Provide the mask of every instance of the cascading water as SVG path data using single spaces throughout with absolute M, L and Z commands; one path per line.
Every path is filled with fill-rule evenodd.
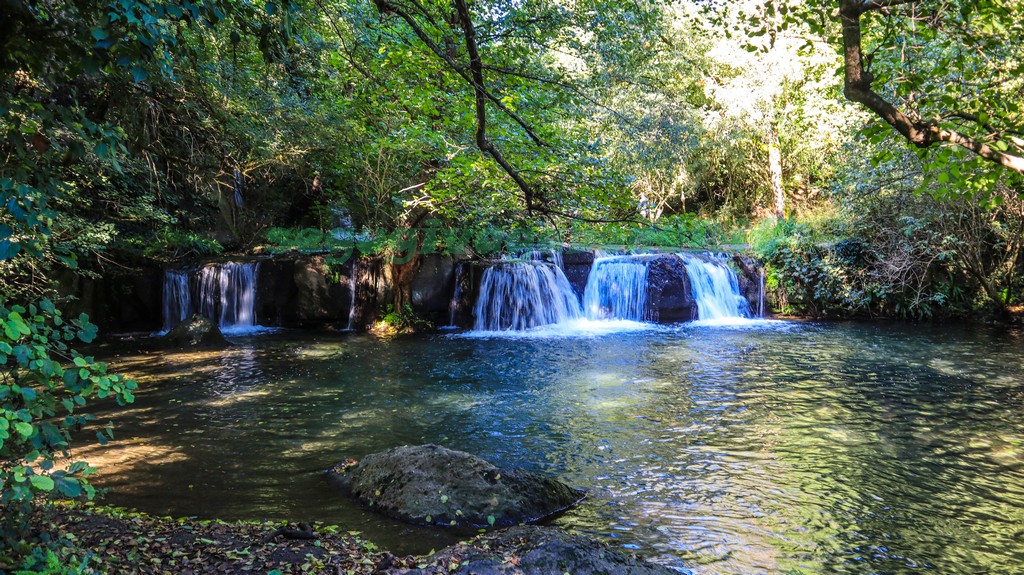
M 596 257 L 588 278 L 583 298 L 583 308 L 588 319 L 618 319 L 634 321 L 642 321 L 649 319 L 646 308 L 648 262 L 646 258 L 633 256 Z
M 163 325 L 165 332 L 195 312 L 218 322 L 221 329 L 227 331 L 244 331 L 255 327 L 255 300 L 258 263 L 209 264 L 197 270 L 194 285 L 196 290 L 194 299 L 191 290 L 189 274 L 185 272 L 166 271 L 164 282 Z
M 349 291 L 351 299 L 348 314 L 348 319 L 346 329 L 346 331 L 352 331 L 354 327 L 357 300 L 356 296 L 358 268 L 357 265 L 358 260 L 353 258 L 351 270 L 349 276 Z
M 218 319 L 217 308 L 219 301 L 220 277 L 220 266 L 213 264 L 201 268 L 198 272 L 198 307 L 195 311 L 203 315 L 212 320 Z
M 255 306 L 256 280 L 258 269 L 258 263 L 227 263 L 220 267 L 219 274 L 220 300 L 220 310 L 219 323 L 222 330 L 242 330 L 253 327 L 255 323 Z
M 558 248 L 553 248 L 551 251 L 552 262 L 560 269 L 565 270 L 564 261 L 564 255 L 562 249 Z
M 757 318 L 765 318 L 766 287 L 765 268 L 760 268 L 759 273 L 758 307 L 757 314 Z
M 463 267 L 463 263 L 460 262 L 456 264 L 454 271 L 454 282 L 455 284 L 452 297 L 449 303 L 449 319 L 448 328 L 453 328 L 457 327 L 455 323 L 456 315 L 459 305 L 462 289 L 461 280 Z
M 577 297 L 562 270 L 552 264 L 536 261 L 512 263 L 500 263 L 487 268 L 484 272 L 481 281 L 480 291 L 474 310 L 474 331 L 519 331 L 550 324 L 560 323 L 580 318 L 582 314 Z
M 689 254 L 681 254 L 691 284 L 693 296 L 698 308 L 698 319 L 702 321 L 726 320 L 750 317 L 750 306 L 746 298 L 741 294 L 737 275 L 729 266 L 713 257 L 702 257 Z
M 645 329 L 660 301 L 648 301 L 649 271 L 654 262 L 660 262 L 659 286 L 664 290 L 665 281 L 682 282 L 683 278 L 665 280 L 666 274 L 681 273 L 684 266 L 696 306 L 696 319 L 714 324 L 748 324 L 753 314 L 750 304 L 741 292 L 738 276 L 720 256 L 688 254 L 671 255 L 665 254 L 601 255 L 595 259 L 590 271 L 580 307 L 561 268 L 556 264 L 543 262 L 540 252 L 524 255 L 533 259 L 526 262 L 497 264 L 485 270 L 474 312 L 474 332 L 486 333 L 530 330 L 524 337 L 556 337 L 568 335 L 590 335 Z M 677 257 L 683 261 L 682 267 L 662 260 Z M 453 302 L 449 307 L 450 323 L 454 323 Z M 762 314 L 760 305 L 754 310 L 759 318 Z M 541 326 L 552 326 L 542 330 L 530 329 Z
M 187 272 L 167 270 L 164 275 L 163 290 L 163 307 L 162 311 L 163 325 L 163 332 L 166 332 L 188 317 L 191 309 L 191 297 L 189 287 L 189 280 Z

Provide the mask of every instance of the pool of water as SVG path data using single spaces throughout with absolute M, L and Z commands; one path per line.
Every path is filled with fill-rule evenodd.
M 336 462 L 402 444 L 432 442 L 474 453 L 503 466 L 519 466 L 555 475 L 591 493 L 582 505 L 559 519 L 558 524 L 694 574 L 887 573 L 1020 573 L 1024 562 L 1024 334 L 975 326 L 914 326 L 887 324 L 812 324 L 768 322 L 736 326 L 696 325 L 598 330 L 529 338 L 471 337 L 450 333 L 380 340 L 367 335 L 284 332 L 238 338 L 229 350 L 180 353 L 131 353 L 112 348 L 104 350 L 116 367 L 137 377 L 142 388 L 134 405 L 99 414 L 115 422 L 117 440 L 105 448 L 81 448 L 75 454 L 103 467 L 97 483 L 113 489 L 105 502 L 173 516 L 315 520 L 341 523 L 396 552 L 423 552 L 452 542 L 450 534 L 399 525 L 366 513 L 325 486 L 321 470 Z

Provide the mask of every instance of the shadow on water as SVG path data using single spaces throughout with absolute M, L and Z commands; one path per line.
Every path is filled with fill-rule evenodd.
M 903 573 L 929 568 L 942 572 L 1016 573 L 1024 562 L 1024 376 L 1020 372 L 1021 334 L 970 327 L 787 324 L 751 329 L 694 326 L 568 339 L 463 338 L 440 335 L 409 337 L 383 342 L 367 336 L 282 333 L 241 339 L 228 351 L 120 355 L 114 366 L 138 377 L 142 388 L 134 405 L 99 415 L 116 421 L 118 439 L 109 449 L 89 448 L 75 453 L 102 467 L 99 484 L 113 489 L 108 501 L 160 514 L 340 522 L 397 552 L 422 552 L 451 542 L 450 535 L 399 525 L 368 514 L 326 488 L 319 471 L 338 461 L 406 443 L 434 442 L 480 455 L 500 465 L 519 466 L 554 474 L 591 492 L 584 505 L 557 522 L 694 573 Z

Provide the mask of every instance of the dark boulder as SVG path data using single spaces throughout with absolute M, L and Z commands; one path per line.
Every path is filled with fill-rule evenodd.
M 651 320 L 664 323 L 688 321 L 697 317 L 697 307 L 693 297 L 690 281 L 683 260 L 674 253 L 655 257 L 648 265 L 647 315 Z
M 213 321 L 201 314 L 194 314 L 170 330 L 162 339 L 163 344 L 178 347 L 220 347 L 228 344 L 219 328 Z
M 737 271 L 738 282 L 740 290 L 749 303 L 752 313 L 756 316 L 762 316 L 769 311 L 765 308 L 764 293 L 765 284 L 764 269 L 760 262 L 749 256 L 737 254 L 732 257 L 734 266 Z
M 587 251 L 565 250 L 563 254 L 563 270 L 571 286 L 581 301 L 585 290 L 588 278 L 592 268 L 595 257 L 593 252 Z
M 582 499 L 586 493 L 546 476 L 519 469 L 503 469 L 471 454 L 429 444 L 418 446 L 404 446 L 369 455 L 356 464 L 341 464 L 327 471 L 327 482 L 374 510 L 387 516 L 414 524 L 445 526 L 466 529 L 501 527 L 543 520 L 570 508 Z
M 454 575 L 545 575 L 569 573 L 573 575 L 668 575 L 678 573 L 667 567 L 651 563 L 611 549 L 599 542 L 583 536 L 573 535 L 554 527 L 519 526 L 487 535 L 445 549 L 427 558 L 425 565 L 412 570 L 392 569 L 385 571 L 390 575 L 424 575 L 449 572 Z M 445 569 L 444 566 L 458 564 L 456 569 Z

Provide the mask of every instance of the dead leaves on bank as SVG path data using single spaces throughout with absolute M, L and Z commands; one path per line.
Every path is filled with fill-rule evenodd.
M 359 539 L 354 532 L 345 532 L 336 527 L 317 524 L 302 527 L 314 534 L 315 539 L 293 539 L 286 536 L 292 529 L 279 523 L 201 521 L 158 518 L 119 509 L 74 506 L 41 513 L 37 521 L 38 530 L 70 539 L 82 554 L 91 554 L 89 565 L 98 573 L 161 575 L 238 574 L 263 574 L 277 572 L 284 574 L 322 573 L 344 575 L 372 574 L 387 569 L 415 568 L 416 558 L 399 558 L 378 549 L 371 543 Z

